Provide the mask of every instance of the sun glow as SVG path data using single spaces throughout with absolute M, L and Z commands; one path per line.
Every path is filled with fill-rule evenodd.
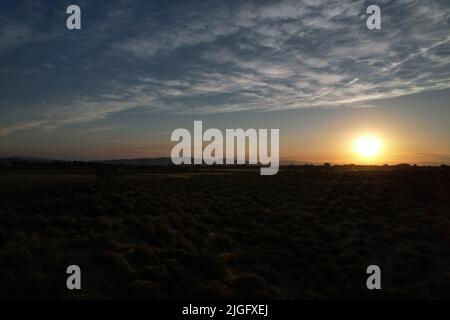
M 366 136 L 358 138 L 355 142 L 354 147 L 355 152 L 361 157 L 362 157 L 366 159 L 371 159 L 376 157 L 381 153 L 382 143 L 380 139 L 376 137 L 372 136 Z

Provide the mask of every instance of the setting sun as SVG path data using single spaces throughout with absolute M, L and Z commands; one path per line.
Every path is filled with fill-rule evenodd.
M 354 149 L 357 154 L 362 157 L 367 158 L 372 158 L 378 156 L 380 153 L 382 144 L 380 139 L 376 137 L 370 136 L 359 137 L 355 142 L 355 146 Z

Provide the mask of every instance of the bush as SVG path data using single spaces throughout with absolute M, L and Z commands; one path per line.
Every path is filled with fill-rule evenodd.
M 162 291 L 161 286 L 157 283 L 152 281 L 142 280 L 138 280 L 127 284 L 123 291 L 119 292 L 119 295 L 127 298 L 138 299 L 161 299 L 165 296 Z
M 100 256 L 100 260 L 104 262 L 105 266 L 109 271 L 113 273 L 113 276 L 123 280 L 127 280 L 133 278 L 135 274 L 135 271 L 131 265 L 127 261 L 125 258 L 117 254 L 110 252 L 105 252 Z
M 240 292 L 247 294 L 252 293 L 259 290 L 263 290 L 265 287 L 265 281 L 260 277 L 255 274 L 249 273 L 238 276 L 231 284 L 231 287 Z

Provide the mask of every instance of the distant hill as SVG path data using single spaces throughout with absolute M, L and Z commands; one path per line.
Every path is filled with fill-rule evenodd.
M 280 160 L 280 164 L 281 166 L 294 165 L 310 165 L 315 163 L 305 161 L 291 160 Z
M 161 166 L 172 165 L 172 161 L 170 157 L 158 157 L 156 158 L 146 158 L 124 159 L 113 159 L 93 161 L 81 161 L 84 162 L 89 162 L 114 165 L 123 165 L 146 166 Z M 73 161 L 65 160 L 49 159 L 45 158 L 22 156 L 13 156 L 7 157 L 0 158 L 0 164 L 9 164 L 13 162 L 40 163 L 65 162 L 71 162 Z M 313 164 L 310 162 L 300 161 L 294 160 L 280 160 L 280 166 L 293 165 L 306 165 Z M 191 161 L 193 164 L 193 159 Z
M 161 157 L 159 158 L 149 158 L 127 159 L 119 159 L 99 161 L 99 162 L 107 164 L 113 164 L 134 165 L 139 165 L 143 166 L 148 165 L 172 165 L 172 160 L 168 157 Z M 313 163 L 303 161 L 291 160 L 281 160 L 279 164 L 283 166 L 288 165 L 304 165 L 311 164 Z M 191 161 L 193 164 L 193 159 Z
M 11 157 L 6 157 L 0 158 L 0 164 L 9 164 L 13 162 L 18 162 L 37 163 L 58 162 L 64 162 L 61 160 L 55 160 L 43 158 L 36 157 L 20 156 L 9 156 Z
M 94 161 L 96 162 L 105 164 L 118 165 L 129 165 L 150 166 L 171 165 L 172 163 L 171 158 L 167 157 L 160 157 L 158 158 L 148 158 L 126 159 L 117 159 L 98 161 Z
M 87 163 L 93 163 L 115 165 L 145 166 L 166 166 L 173 165 L 170 157 L 159 157 L 155 158 L 145 158 L 123 159 L 114 159 L 90 161 L 77 161 L 75 162 Z M 0 165 L 8 165 L 15 162 L 27 163 L 31 164 L 36 163 L 36 164 L 55 163 L 71 163 L 75 161 L 64 160 L 25 156 L 10 156 L 8 157 L 0 157 Z M 313 165 L 323 165 L 323 163 L 314 163 L 312 162 L 284 159 L 280 160 L 280 166 L 288 166 L 292 165 L 296 166 Z M 438 162 L 417 162 L 416 165 L 421 166 L 438 166 L 442 164 Z M 191 163 L 193 163 L 195 159 L 191 159 Z M 346 166 L 346 164 L 341 164 L 341 166 Z M 395 164 L 391 164 L 393 167 Z

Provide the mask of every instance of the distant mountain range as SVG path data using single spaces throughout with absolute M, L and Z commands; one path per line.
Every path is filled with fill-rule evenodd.
M 154 158 L 146 158 L 124 159 L 114 159 L 94 161 L 80 161 L 83 162 L 90 162 L 107 164 L 116 165 L 123 165 L 146 166 L 161 166 L 172 165 L 172 161 L 170 157 L 158 157 Z M 12 156 L 10 157 L 6 157 L 0 158 L 0 164 L 9 164 L 13 162 L 41 163 L 64 162 L 72 162 L 68 160 L 61 160 L 42 158 L 37 157 L 19 156 Z M 280 165 L 304 165 L 313 164 L 310 162 L 300 161 L 294 160 L 281 160 Z
M 99 162 L 107 164 L 112 164 L 135 165 L 172 165 L 172 160 L 168 157 L 162 157 L 158 158 L 149 158 L 127 159 L 122 159 L 104 160 Z M 300 165 L 313 164 L 308 162 L 293 160 L 281 160 L 279 165 Z M 193 158 L 191 162 L 193 163 Z
M 157 158 L 148 158 L 126 159 L 116 159 L 93 161 L 80 161 L 78 162 L 93 163 L 99 163 L 115 165 L 138 165 L 142 166 L 167 165 L 171 165 L 171 158 L 167 157 L 161 157 Z M 36 157 L 20 156 L 12 156 L 10 157 L 6 157 L 0 158 L 0 164 L 8 164 L 14 162 L 39 163 L 51 163 L 58 162 L 62 163 L 67 162 L 73 162 L 69 160 L 63 160 L 43 158 Z
M 66 162 L 63 160 L 57 160 L 42 158 L 37 157 L 21 156 L 12 156 L 8 157 L 0 157 L 0 164 L 8 164 L 14 162 L 20 162 L 37 163 L 56 162 Z
M 115 165 L 145 166 L 165 166 L 172 165 L 172 161 L 170 157 L 156 157 L 154 158 L 146 158 L 124 159 L 116 159 L 89 161 L 79 161 L 77 162 L 92 163 L 97 163 Z M 0 157 L 0 165 L 6 165 L 15 162 L 38 163 L 55 163 L 53 162 L 63 163 L 74 162 L 69 160 L 63 160 L 43 158 L 38 157 L 22 156 L 11 156 L 9 157 Z M 280 166 L 297 165 L 321 165 L 324 163 L 316 163 L 304 161 L 292 160 L 280 160 Z M 416 162 L 417 165 L 424 166 L 438 166 L 442 163 L 427 161 L 421 162 Z M 192 161 L 193 164 L 193 158 Z
M 109 160 L 95 161 L 96 162 L 107 164 L 116 165 L 130 165 L 149 166 L 153 166 L 158 165 L 156 166 L 165 165 L 171 165 L 172 163 L 171 158 L 167 157 L 159 157 L 157 158 L 147 158 L 125 159 L 113 159 Z

